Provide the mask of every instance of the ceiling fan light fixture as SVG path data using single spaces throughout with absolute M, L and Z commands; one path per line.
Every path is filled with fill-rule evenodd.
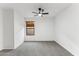
M 42 16 L 42 14 L 38 14 L 38 16 Z
M 34 16 L 38 16 L 42 17 L 44 15 L 50 14 L 48 12 L 44 12 L 44 9 L 40 8 L 38 8 L 38 12 L 31 12 L 37 15 Z

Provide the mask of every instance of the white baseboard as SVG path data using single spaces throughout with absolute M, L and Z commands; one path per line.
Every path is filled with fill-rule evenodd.
M 70 40 L 70 39 L 63 35 L 59 36 L 61 35 L 59 35 L 57 40 L 55 40 L 56 42 L 69 51 L 72 55 L 77 56 L 79 56 L 79 47 L 76 45 L 71 41 Z
M 3 46 L 0 50 L 1 52 L 3 50 Z
M 0 49 L 1 52 L 3 49 Z

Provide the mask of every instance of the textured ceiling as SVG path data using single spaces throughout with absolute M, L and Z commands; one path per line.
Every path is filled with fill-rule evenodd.
M 24 17 L 31 17 L 35 14 L 32 13 L 32 11 L 38 11 L 38 9 L 39 7 L 44 8 L 46 12 L 49 12 L 49 15 L 45 17 L 52 17 L 56 15 L 56 14 L 60 12 L 72 4 L 64 3 L 1 3 L 0 6 L 2 8 L 13 8 L 19 12 L 20 12 L 20 14 Z

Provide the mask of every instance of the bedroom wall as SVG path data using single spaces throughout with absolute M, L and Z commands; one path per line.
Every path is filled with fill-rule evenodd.
M 18 11 L 15 10 L 10 8 L 4 8 L 0 9 L 0 50 L 5 49 L 14 49 L 21 45 L 24 41 L 24 18 L 22 17 L 21 16 L 18 12 Z
M 14 48 L 16 48 L 21 45 L 24 41 L 24 18 L 20 15 L 22 14 L 18 14 L 20 13 L 16 10 L 14 10 Z
M 79 56 L 79 4 L 75 3 L 77 4 L 73 4 L 68 8 L 66 9 L 58 15 L 56 16 L 55 21 L 55 31 L 56 35 L 55 33 L 56 36 L 56 40 L 54 41 L 56 41 L 62 46 L 65 48 L 74 55 L 78 56 L 77 55 Z
M 35 21 L 35 35 L 34 36 L 28 36 L 26 35 L 26 32 L 25 32 L 25 41 L 53 41 L 54 40 L 54 33 L 53 33 L 53 20 L 44 17 L 43 18 L 34 18 L 34 21 Z M 25 31 L 27 31 L 25 30 Z
M 3 48 L 3 25 L 2 14 L 2 9 L 0 9 L 0 50 L 4 49 Z
M 13 14 L 14 16 L 13 9 L 9 8 L 3 8 L 2 11 L 3 23 L 3 48 L 6 49 L 13 49 L 14 47 L 14 19 Z

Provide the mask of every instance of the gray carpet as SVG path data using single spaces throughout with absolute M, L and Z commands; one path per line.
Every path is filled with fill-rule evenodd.
M 6 50 L 0 51 L 0 56 L 72 56 L 72 54 L 70 53 L 58 44 L 56 42 L 52 41 L 53 42 L 24 42 L 21 46 L 14 50 Z

